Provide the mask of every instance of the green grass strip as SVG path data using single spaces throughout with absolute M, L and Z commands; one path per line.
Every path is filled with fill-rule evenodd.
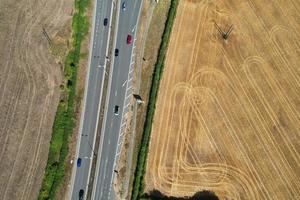
M 135 172 L 135 176 L 132 194 L 132 200 L 137 200 L 143 196 L 144 190 L 144 178 L 146 162 L 147 155 L 148 151 L 148 147 L 151 131 L 153 118 L 155 110 L 156 100 L 160 82 L 164 66 L 164 62 L 171 33 L 173 24 L 175 17 L 179 0 L 172 0 L 169 10 L 160 46 L 157 60 L 156 62 L 152 80 L 152 83 L 150 91 L 149 102 L 147 109 L 146 120 L 144 126 L 142 141 L 138 157 L 137 167 Z
M 67 97 L 60 101 L 57 110 L 52 130 L 53 130 L 49 150 L 47 163 L 43 180 L 38 199 L 41 200 L 55 199 L 56 191 L 64 179 L 65 165 L 65 160 L 68 153 L 68 146 L 69 138 L 73 131 L 75 125 L 74 120 L 75 116 L 74 109 L 76 101 L 76 91 L 77 69 L 79 65 L 81 45 L 82 41 L 88 32 L 88 19 L 86 16 L 86 11 L 89 5 L 89 0 L 75 0 L 75 11 L 72 22 L 72 42 L 73 48 L 67 55 L 64 65 L 64 81 L 65 85 L 61 88 L 63 93 Z

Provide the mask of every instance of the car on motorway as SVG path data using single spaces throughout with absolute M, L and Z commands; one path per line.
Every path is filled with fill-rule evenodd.
M 126 9 L 126 2 L 123 2 L 122 5 L 122 10 L 125 11 Z
M 81 165 L 81 163 L 82 159 L 80 158 L 78 158 L 77 161 L 77 167 L 80 167 Z
M 119 49 L 115 49 L 115 56 L 118 56 L 119 54 Z
M 108 18 L 105 18 L 103 24 L 105 25 L 103 26 L 107 26 L 108 22 Z
M 83 200 L 84 198 L 84 190 L 82 188 L 79 192 L 79 200 Z
M 128 33 L 127 40 L 127 44 L 131 44 L 132 42 L 132 36 L 129 34 Z
M 115 115 L 119 115 L 119 106 L 117 105 L 115 105 L 114 109 L 114 113 Z

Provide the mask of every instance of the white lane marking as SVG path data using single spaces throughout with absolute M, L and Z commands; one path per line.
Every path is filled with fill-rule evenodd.
M 135 25 L 132 30 L 132 32 L 134 32 L 136 27 L 136 25 Z
M 129 106 L 130 104 L 129 102 L 125 107 L 125 108 Z
M 127 82 L 127 78 L 122 85 L 123 88 Z
M 129 100 L 130 103 L 131 95 L 133 94 L 129 93 L 128 94 L 125 98 L 125 102 L 124 100 L 125 103 Z
M 129 83 L 128 84 L 131 84 L 132 80 L 131 80 L 127 82 Z M 130 86 L 131 86 L 132 85 L 130 85 Z M 128 90 L 128 89 L 127 88 L 127 90 Z
M 128 74 L 129 77 L 133 77 L 133 73 L 132 72 Z M 131 81 L 128 81 L 128 83 L 127 87 L 130 85 L 131 87 L 130 83 L 131 85 Z
M 130 70 L 131 72 L 134 71 L 134 65 L 131 65 Z M 129 72 L 129 74 L 130 74 L 130 73 Z
M 129 90 L 131 90 L 132 86 L 131 84 L 130 87 L 127 88 L 127 92 Z
M 115 96 L 117 96 L 117 89 L 115 92 Z
M 122 137 L 124 135 L 125 131 L 121 131 L 120 137 Z
M 129 71 L 129 74 L 127 75 L 132 76 L 132 74 L 134 70 Z
M 108 159 L 106 159 L 105 162 L 103 175 L 104 177 L 104 181 L 106 179 L 105 176 L 107 167 L 106 167 Z M 103 191 L 101 188 L 100 196 L 101 198 Z M 100 168 L 100 165 L 99 166 Z M 97 180 L 97 179 L 96 178 L 96 180 Z
M 128 94 L 125 98 L 125 101 L 132 96 L 131 95 L 130 93 L 129 96 Z
M 126 122 L 121 125 L 121 130 L 125 125 L 126 127 Z

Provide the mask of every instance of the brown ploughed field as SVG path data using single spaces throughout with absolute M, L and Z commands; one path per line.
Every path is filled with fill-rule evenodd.
M 61 78 L 61 70 L 54 58 L 50 53 L 48 43 L 46 38 L 41 31 L 43 26 L 51 39 L 53 39 L 57 32 L 61 30 L 72 17 L 72 12 L 73 0 L 0 0 L 0 116 L 0 200 L 31 200 L 36 199 L 40 188 L 45 166 L 47 161 L 49 144 L 52 131 L 52 126 L 59 98 L 59 86 Z
M 181 0 L 178 9 L 168 50 L 157 102 L 150 143 L 145 180 L 145 193 L 156 189 L 169 196 L 191 196 L 198 191 L 205 190 L 213 191 L 221 199 L 244 199 L 249 200 L 268 199 L 273 200 L 300 199 L 300 1 L 292 0 Z M 234 29 L 225 42 L 215 27 L 215 22 L 225 31 L 232 25 Z

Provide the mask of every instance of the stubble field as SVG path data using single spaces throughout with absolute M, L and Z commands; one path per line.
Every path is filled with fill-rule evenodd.
M 169 196 L 191 196 L 198 191 L 207 190 L 213 191 L 221 199 L 295 199 L 300 198 L 300 55 L 300 1 L 290 0 L 237 0 L 233 1 L 213 0 L 180 0 L 167 55 L 153 122 L 145 179 L 145 193 L 156 189 Z M 215 27 L 215 21 L 223 30 L 233 24 L 234 29 L 227 42 L 223 40 Z
M 52 130 L 52 126 L 59 98 L 59 86 L 61 78 L 61 69 L 50 54 L 48 45 L 46 39 L 42 33 L 42 27 L 44 27 L 51 38 L 71 19 L 73 0 L 0 0 L 0 110 L 0 199 L 5 200 L 23 199 L 28 200 L 36 199 L 38 194 L 43 176 L 44 169 L 47 161 L 48 151 Z

